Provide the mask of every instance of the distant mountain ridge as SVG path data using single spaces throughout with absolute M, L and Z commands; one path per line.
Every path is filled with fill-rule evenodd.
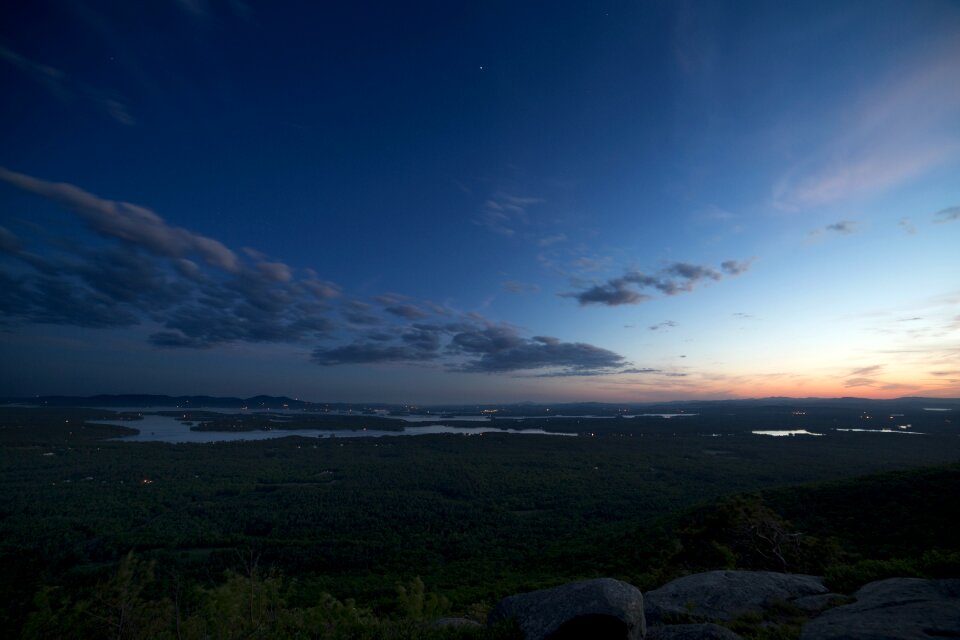
M 159 406 L 168 407 L 172 406 L 198 408 L 204 407 L 219 408 L 239 408 L 243 407 L 258 408 L 300 408 L 314 404 L 280 396 L 260 395 L 245 399 L 233 397 L 195 396 L 177 396 L 146 394 L 101 394 L 92 396 L 39 396 L 27 398 L 0 398 L 0 404 L 25 404 L 55 407 L 148 407 Z
M 259 395 L 247 398 L 210 396 L 204 395 L 176 396 L 157 394 L 100 394 L 91 396 L 48 395 L 44 396 L 0 398 L 0 405 L 14 404 L 56 407 L 165 407 L 278 409 L 389 410 L 393 411 L 467 413 L 496 409 L 504 414 L 541 414 L 546 415 L 567 414 L 640 412 L 669 413 L 705 409 L 771 406 L 812 407 L 917 408 L 931 407 L 960 410 L 960 398 L 905 397 L 892 399 L 873 399 L 852 397 L 830 398 L 807 397 L 803 398 L 778 397 L 712 400 L 683 400 L 660 402 L 626 403 L 585 402 L 549 403 L 524 402 L 497 404 L 453 404 L 421 405 L 415 409 L 407 405 L 384 403 L 311 402 L 283 396 Z

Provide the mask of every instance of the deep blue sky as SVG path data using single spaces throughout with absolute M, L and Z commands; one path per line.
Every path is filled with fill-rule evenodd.
M 960 395 L 960 97 L 960 5 L 954 2 L 702 2 L 266 3 L 192 0 L 147 2 L 5 2 L 0 13 L 0 349 L 2 394 L 130 392 L 246 394 L 283 393 L 318 400 L 437 402 L 539 400 L 632 400 L 769 395 Z

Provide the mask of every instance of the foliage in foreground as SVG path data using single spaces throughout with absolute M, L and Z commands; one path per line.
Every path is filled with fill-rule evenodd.
M 402 640 L 407 638 L 458 639 L 478 638 L 504 640 L 519 637 L 511 625 L 502 625 L 490 628 L 464 627 L 437 627 L 431 623 L 446 612 L 444 598 L 426 591 L 423 580 L 417 577 L 407 585 L 397 585 L 397 616 L 375 615 L 371 609 L 359 606 L 352 600 L 340 601 L 325 593 L 311 606 L 291 606 L 286 597 L 296 584 L 275 571 L 261 571 L 254 562 L 244 574 L 227 571 L 222 582 L 214 586 L 183 589 L 174 575 L 165 580 L 157 578 L 155 562 L 143 561 L 130 552 L 120 563 L 116 572 L 79 597 L 66 594 L 62 588 L 45 586 L 35 595 L 34 608 L 22 630 L 22 637 L 31 640 L 58 638 L 115 638 L 119 640 L 166 640 L 266 638 L 371 639 Z

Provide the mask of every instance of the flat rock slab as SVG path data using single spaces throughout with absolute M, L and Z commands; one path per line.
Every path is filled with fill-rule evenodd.
M 646 594 L 645 598 L 646 618 L 649 625 L 674 621 L 729 621 L 744 613 L 759 612 L 774 601 L 790 601 L 808 596 L 829 593 L 820 577 L 807 575 L 757 571 L 714 571 L 682 577 Z
M 579 582 L 508 597 L 501 601 L 491 613 L 488 620 L 490 624 L 515 617 L 526 640 L 553 640 L 589 638 L 593 640 L 641 640 L 646 636 L 643 596 L 635 586 L 610 578 L 604 578 Z
M 842 640 L 850 638 L 861 640 L 927 640 L 949 638 L 960 638 L 960 580 L 927 580 L 908 578 L 893 578 L 868 584 L 854 594 L 855 603 L 831 609 L 804 625 L 800 640 Z
M 740 636 L 727 628 L 711 623 L 689 624 L 670 625 L 648 629 L 648 640 L 742 640 Z

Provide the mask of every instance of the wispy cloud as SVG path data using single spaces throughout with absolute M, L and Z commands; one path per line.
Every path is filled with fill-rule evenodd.
M 885 370 L 885 365 L 880 364 L 852 369 L 845 377 L 844 386 L 849 388 L 860 387 L 874 387 L 880 384 L 875 378 Z
M 19 240 L 14 234 L 4 227 L 0 226 L 0 251 L 12 253 L 18 251 L 22 245 Z
M 236 254 L 218 241 L 169 224 L 153 211 L 135 204 L 104 199 L 69 184 L 51 182 L 8 170 L 0 166 L 0 179 L 8 184 L 51 200 L 74 212 L 94 231 L 102 236 L 121 240 L 130 244 L 142 247 L 159 256 L 180 258 L 197 255 L 207 263 L 235 273 L 240 269 L 240 262 Z
M 810 232 L 807 237 L 808 240 L 813 240 L 827 234 L 851 235 L 857 232 L 860 225 L 859 221 L 849 220 L 842 220 L 814 230 Z
M 540 291 L 539 285 L 512 280 L 511 280 L 501 282 L 501 286 L 507 291 L 519 295 L 524 295 L 536 293 Z
M 677 326 L 676 321 L 668 320 L 652 325 L 647 328 L 652 331 L 658 331 L 662 329 L 668 329 L 673 328 Z
M 612 306 L 641 303 L 654 297 L 642 291 L 652 289 L 666 295 L 671 296 L 692 291 L 701 283 L 722 280 L 725 276 L 737 276 L 749 270 L 752 261 L 741 261 L 729 260 L 722 263 L 719 271 L 709 267 L 681 262 L 675 262 L 661 269 L 652 276 L 636 271 L 628 271 L 622 276 L 589 286 L 577 292 L 561 294 L 562 296 L 576 298 L 582 307 L 593 304 Z
M 82 98 L 117 122 L 124 125 L 132 125 L 137 122 L 130 112 L 128 105 L 115 94 L 95 88 L 87 83 L 68 75 L 60 69 L 33 60 L 0 44 L 0 59 L 31 78 L 42 86 L 59 101 L 66 101 L 76 97 Z
M 728 260 L 721 263 L 721 270 L 726 274 L 730 276 L 736 276 L 746 272 L 751 268 L 754 259 L 750 257 L 750 259 L 742 261 Z
M 202 22 L 215 17 L 214 9 L 210 0 L 176 0 L 176 4 L 182 9 L 185 15 L 195 21 Z M 243 0 L 227 0 L 217 5 L 227 11 L 221 13 L 231 14 L 236 17 L 245 21 L 251 21 L 253 17 L 253 10 L 249 3 Z
M 960 48 L 955 39 L 940 46 L 931 46 L 923 57 L 903 61 L 895 71 L 846 104 L 837 105 L 835 122 L 824 124 L 826 130 L 835 132 L 821 148 L 811 150 L 806 158 L 786 172 L 774 187 L 774 202 L 784 209 L 795 210 L 822 205 L 890 188 L 922 174 L 957 156 L 960 151 L 960 142 L 949 133 L 960 111 L 960 85 L 956 81 L 956 61 L 960 55 Z
M 596 272 L 606 270 L 612 261 L 611 256 L 581 256 L 573 261 L 572 266 L 579 271 L 586 272 Z
M 189 15 L 195 18 L 202 18 L 207 16 L 209 11 L 208 1 L 204 0 L 177 0 L 176 4 L 185 12 Z
M 960 205 L 939 210 L 934 216 L 934 223 L 945 223 L 960 220 Z
M 858 221 L 844 220 L 826 226 L 825 230 L 829 232 L 835 232 L 841 234 L 848 235 L 854 233 L 857 229 L 859 223 Z
M 898 221 L 898 225 L 906 234 L 911 235 L 915 235 L 917 232 L 917 228 L 908 217 L 904 217 Z
M 564 242 L 568 239 L 566 234 L 560 233 L 556 234 L 550 235 L 541 238 L 538 242 L 538 245 L 542 247 L 546 247 L 554 245 L 560 243 Z
M 831 167 L 822 173 L 803 180 L 797 185 L 782 182 L 775 190 L 775 200 L 782 208 L 794 210 L 810 206 L 818 206 L 842 200 L 863 193 L 878 191 L 894 186 L 938 165 L 955 154 L 960 145 L 938 142 L 898 154 L 894 150 L 877 149 L 874 155 Z
M 545 202 L 542 198 L 518 196 L 501 191 L 497 191 L 481 205 L 479 216 L 475 219 L 475 223 L 485 227 L 494 232 L 509 237 L 514 236 L 520 228 L 529 224 L 528 209 L 532 206 Z
M 881 372 L 885 365 L 872 365 L 870 366 L 854 369 L 847 375 L 852 376 L 872 376 L 877 374 Z

